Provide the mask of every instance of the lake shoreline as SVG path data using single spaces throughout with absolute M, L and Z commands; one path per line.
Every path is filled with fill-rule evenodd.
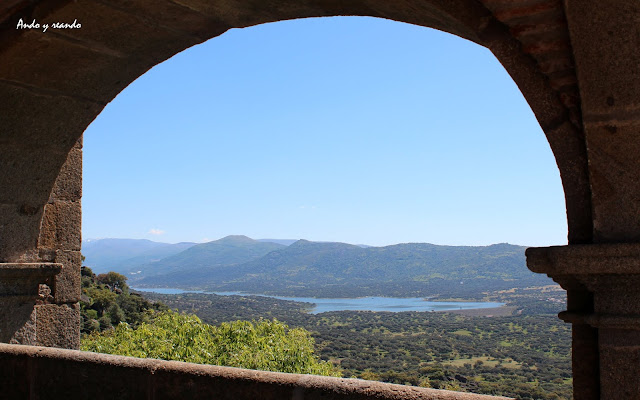
M 318 314 L 326 312 L 345 311 L 399 312 L 413 311 L 418 312 L 429 312 L 452 311 L 475 309 L 496 309 L 502 307 L 505 303 L 468 301 L 433 301 L 426 297 L 394 297 L 372 296 L 353 298 L 323 298 L 278 296 L 231 291 L 223 292 L 215 292 L 195 291 L 173 288 L 132 288 L 132 290 L 140 292 L 150 292 L 168 295 L 187 294 L 205 294 L 223 296 L 241 296 L 246 297 L 257 296 L 266 297 L 278 300 L 309 304 L 313 306 L 307 311 L 312 314 Z

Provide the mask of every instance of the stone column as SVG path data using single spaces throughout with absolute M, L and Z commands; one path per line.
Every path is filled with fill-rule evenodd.
M 80 343 L 80 322 L 79 302 L 81 294 L 81 207 L 82 185 L 82 138 L 70 151 L 65 162 L 60 170 L 47 204 L 45 205 L 38 242 L 38 252 L 41 260 L 62 265 L 62 271 L 54 277 L 51 298 L 46 302 L 35 306 L 37 318 L 36 345 L 77 349 Z
M 51 151 L 42 153 L 27 147 L 8 145 L 16 149 L 10 157 L 1 158 L 0 163 L 6 176 L 0 178 L 4 190 L 0 195 L 0 342 L 58 347 L 75 349 L 79 347 L 80 327 L 79 301 L 80 297 L 81 239 L 81 181 L 82 159 L 81 140 L 71 150 L 64 153 Z M 54 163 L 59 156 L 64 162 Z
M 568 308 L 558 316 L 565 321 L 573 324 L 573 355 L 574 399 L 602 399 L 611 400 L 640 398 L 640 243 L 575 245 L 527 249 L 527 264 L 532 271 L 547 274 L 568 291 Z

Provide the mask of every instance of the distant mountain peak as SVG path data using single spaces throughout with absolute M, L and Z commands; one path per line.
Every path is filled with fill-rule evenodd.
M 248 237 L 244 235 L 229 235 L 227 236 L 222 238 L 216 241 L 219 242 L 232 242 L 230 241 L 237 242 L 255 242 L 255 240 Z
M 302 246 L 314 243 L 314 242 L 304 239 L 299 239 L 290 245 L 290 247 L 301 246 Z

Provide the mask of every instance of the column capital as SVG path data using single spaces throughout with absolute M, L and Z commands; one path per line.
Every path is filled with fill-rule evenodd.
M 534 272 L 547 274 L 569 292 L 569 305 L 571 305 L 571 294 L 589 293 L 593 300 L 592 305 L 586 309 L 582 307 L 569 307 L 568 311 L 560 312 L 559 317 L 565 321 L 575 324 L 584 324 L 599 328 L 640 330 L 640 244 L 632 243 L 612 243 L 610 244 L 588 244 L 531 248 L 526 249 L 527 267 Z
M 530 270 L 537 273 L 544 273 L 552 277 L 559 275 L 611 275 L 640 274 L 640 243 L 608 243 L 604 244 L 586 244 L 543 247 L 531 247 L 526 250 L 527 265 Z

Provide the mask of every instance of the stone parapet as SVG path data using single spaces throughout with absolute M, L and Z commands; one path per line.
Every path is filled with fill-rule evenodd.
M 143 359 L 53 348 L 0 344 L 0 392 L 8 398 L 23 399 L 57 398 L 110 399 L 213 399 L 252 400 L 288 399 L 303 400 L 315 399 L 332 400 L 504 400 L 508 398 L 415 387 L 361 380 L 270 372 L 151 359 Z

